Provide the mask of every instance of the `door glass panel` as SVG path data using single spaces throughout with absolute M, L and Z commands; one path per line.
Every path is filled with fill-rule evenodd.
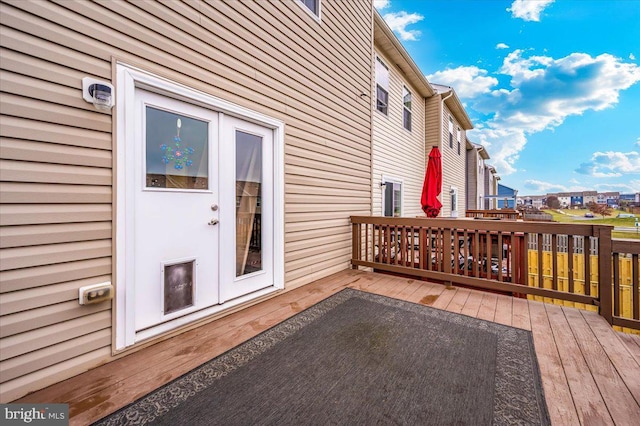
M 262 270 L 262 243 L 261 220 L 262 150 L 262 137 L 240 131 L 236 131 L 236 254 L 236 277 Z
M 155 188 L 199 189 L 204 190 L 209 189 L 208 136 L 208 122 L 147 106 L 145 110 L 146 114 L 146 188 Z

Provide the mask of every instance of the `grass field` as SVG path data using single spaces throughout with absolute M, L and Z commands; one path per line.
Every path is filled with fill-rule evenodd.
M 604 218 L 596 215 L 594 218 L 585 218 L 584 215 L 590 211 L 587 209 L 564 209 L 561 214 L 556 210 L 545 210 L 544 212 L 552 215 L 554 221 L 558 222 L 567 223 L 597 224 L 610 225 L 616 227 L 630 227 L 635 228 L 635 218 L 617 218 L 619 211 L 613 211 L 612 215 Z M 612 234 L 613 238 L 640 239 L 640 230 L 636 230 L 636 232 L 627 232 L 613 231 Z M 640 217 L 636 215 L 640 219 Z

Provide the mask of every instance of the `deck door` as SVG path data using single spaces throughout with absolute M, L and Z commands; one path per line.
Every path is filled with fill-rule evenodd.
M 133 275 L 135 286 L 135 331 L 139 332 L 217 304 L 219 300 L 219 227 L 218 113 L 140 89 L 135 93 L 138 110 L 137 130 L 139 143 L 129 148 L 135 162 L 133 178 L 133 233 Z

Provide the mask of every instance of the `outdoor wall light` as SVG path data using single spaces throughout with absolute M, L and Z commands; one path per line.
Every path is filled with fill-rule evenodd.
M 87 102 L 92 103 L 97 110 L 105 112 L 109 112 L 114 104 L 114 88 L 110 83 L 94 79 L 90 77 L 86 77 L 82 79 L 83 89 L 83 99 Z

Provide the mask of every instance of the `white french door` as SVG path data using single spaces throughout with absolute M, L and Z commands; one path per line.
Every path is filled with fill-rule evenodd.
M 222 125 L 220 149 L 221 163 L 221 203 L 226 206 L 220 213 L 221 229 L 221 263 L 226 266 L 221 270 L 220 297 L 222 302 L 274 285 L 274 230 L 273 130 L 244 120 L 225 115 L 221 120 Z
M 116 305 L 116 349 L 120 350 L 168 331 L 284 287 L 283 244 L 283 180 L 284 124 L 269 117 L 129 66 L 118 64 L 117 128 Z
M 134 201 L 134 226 L 133 277 L 135 285 L 135 332 L 144 330 L 217 304 L 219 300 L 219 244 L 218 133 L 218 113 L 140 89 L 136 94 L 138 117 L 136 124 L 137 142 L 130 147 L 133 163 L 132 193 Z

